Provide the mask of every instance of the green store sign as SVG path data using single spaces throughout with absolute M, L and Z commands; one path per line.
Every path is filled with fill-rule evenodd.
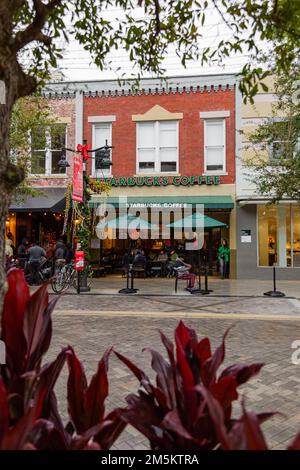
M 98 178 L 98 180 L 105 181 L 113 187 L 128 186 L 166 186 L 170 185 L 179 186 L 183 186 L 204 185 L 202 184 L 211 185 L 220 185 L 220 176 L 206 176 L 173 176 L 175 177 L 162 176 L 154 177 L 156 176 L 142 177 L 125 177 L 113 178 L 115 177 L 107 178 Z

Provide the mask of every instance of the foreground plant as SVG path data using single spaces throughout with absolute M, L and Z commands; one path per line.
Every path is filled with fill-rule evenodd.
M 49 302 L 46 283 L 31 296 L 23 274 L 21 270 L 13 269 L 7 274 L 8 290 L 5 298 L 2 319 L 2 338 L 6 346 L 6 364 L 1 368 L 0 387 L 0 449 L 43 449 L 62 450 L 85 449 L 109 449 L 126 426 L 125 422 L 120 418 L 118 409 L 104 417 L 105 408 L 104 403 L 109 393 L 107 376 L 109 351 L 100 360 L 97 371 L 88 386 L 83 368 L 72 347 L 68 346 L 61 351 L 55 360 L 42 366 L 42 361 L 50 346 L 52 335 L 52 322 L 51 315 L 58 298 Z M 65 427 L 59 412 L 54 387 L 67 360 L 69 371 L 67 400 L 70 419 Z
M 226 332 L 220 346 L 212 353 L 209 339 L 205 338 L 199 341 L 195 331 L 186 327 L 181 321 L 175 331 L 175 347 L 161 331 L 160 335 L 168 355 L 169 361 L 165 360 L 157 351 L 149 349 L 152 357 L 152 368 L 156 374 L 156 385 L 152 384 L 145 372 L 138 368 L 127 358 L 116 352 L 119 359 L 130 369 L 140 382 L 140 389 L 138 394 L 130 394 L 127 398 L 128 408 L 122 412 L 123 419 L 137 429 L 148 438 L 153 450 L 206 450 L 220 448 L 249 448 L 251 439 L 249 428 L 257 438 L 260 432 L 259 424 L 273 415 L 269 413 L 257 415 L 248 413 L 244 410 L 242 418 L 238 420 L 232 418 L 232 403 L 239 398 L 237 388 L 259 372 L 263 364 L 259 363 L 248 365 L 236 364 L 226 368 L 220 374 L 218 371 L 225 358 L 225 344 Z M 253 427 L 245 425 L 252 422 L 256 423 L 255 432 Z

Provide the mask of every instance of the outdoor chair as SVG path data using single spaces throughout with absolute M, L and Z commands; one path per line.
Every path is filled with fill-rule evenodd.
M 145 266 L 141 266 L 137 265 L 138 266 L 132 266 L 131 271 L 132 271 L 135 278 L 142 277 L 144 280 L 146 277 L 146 268 Z
M 189 285 L 189 280 L 187 280 L 184 276 L 183 278 L 184 273 L 181 273 L 174 269 L 175 273 L 175 293 L 177 293 L 178 287 L 178 281 L 185 281 L 187 282 L 186 287 L 187 290 Z

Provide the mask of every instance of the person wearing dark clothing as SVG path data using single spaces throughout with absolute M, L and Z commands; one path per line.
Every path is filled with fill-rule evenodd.
M 145 267 L 146 265 L 146 258 L 143 252 L 142 252 L 138 250 L 137 251 L 133 261 L 133 266 Z
M 33 243 L 33 245 L 29 248 L 28 253 L 29 257 L 29 261 L 36 261 L 41 260 L 42 257 L 46 258 L 46 254 L 45 250 L 41 247 L 40 247 L 38 243 Z
M 43 248 L 39 246 L 38 242 L 32 244 L 28 251 L 29 261 L 28 260 L 29 270 L 29 284 L 34 284 L 32 285 L 40 284 L 41 280 L 40 275 L 40 269 L 42 264 L 46 259 L 46 253 L 44 249 Z
M 61 239 L 59 239 L 56 245 L 55 254 L 55 256 L 56 260 L 61 259 L 65 259 L 66 249 L 66 247 Z

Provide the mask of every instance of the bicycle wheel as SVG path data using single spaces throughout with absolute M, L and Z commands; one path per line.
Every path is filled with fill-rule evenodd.
M 64 271 L 59 271 L 52 280 L 51 282 L 51 286 L 54 292 L 57 293 L 61 293 L 68 285 L 66 272 Z

